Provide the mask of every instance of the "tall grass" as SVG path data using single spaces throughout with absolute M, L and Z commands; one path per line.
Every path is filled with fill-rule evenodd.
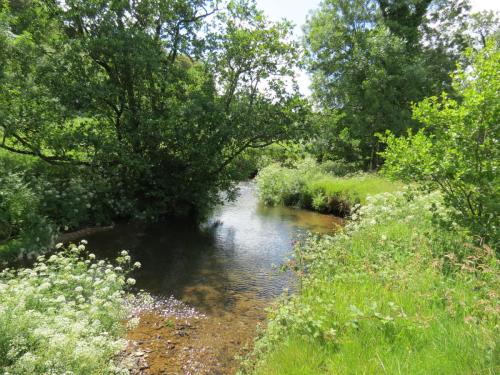
M 355 204 L 365 204 L 368 196 L 384 192 L 389 192 L 401 189 L 402 185 L 388 180 L 375 174 L 364 174 L 345 177 L 338 177 L 331 174 L 311 160 L 304 160 L 290 168 L 272 164 L 261 170 L 257 177 L 257 181 L 260 198 L 267 205 L 281 205 L 296 206 L 315 210 L 324 213 L 330 213 L 342 215 L 347 215 Z
M 499 334 L 499 298 L 500 282 L 497 259 L 489 247 L 475 248 L 466 234 L 456 228 L 445 231 L 434 226 L 432 210 L 445 214 L 438 195 L 414 195 L 407 193 L 387 193 L 368 199 L 345 232 L 336 237 L 313 238 L 297 249 L 306 260 L 306 275 L 301 293 L 280 302 L 279 307 L 270 312 L 270 322 L 263 336 L 257 341 L 253 359 L 247 362 L 246 371 L 259 375 L 284 374 L 498 374 L 500 359 L 497 345 Z

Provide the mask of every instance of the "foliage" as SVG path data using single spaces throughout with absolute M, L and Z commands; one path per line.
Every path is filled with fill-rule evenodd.
M 272 164 L 260 170 L 257 179 L 258 192 L 260 200 L 268 205 L 296 205 L 306 207 L 310 205 L 310 198 L 307 193 L 307 182 L 319 175 L 319 170 L 317 164 L 310 158 L 298 163 L 296 168 L 291 168 L 283 167 L 277 164 Z
M 35 156 L 52 165 L 86 168 L 113 186 L 122 187 L 112 198 L 124 200 L 130 211 L 156 216 L 167 213 L 192 214 L 203 213 L 219 200 L 218 191 L 230 188 L 241 175 L 234 162 L 246 149 L 263 147 L 273 142 L 293 138 L 304 126 L 301 120 L 308 106 L 286 83 L 293 79 L 293 61 L 297 60 L 297 48 L 289 38 L 291 27 L 287 22 L 270 23 L 251 1 L 178 0 L 172 3 L 159 1 L 72 0 L 63 2 L 34 0 L 10 5 L 8 1 L 2 1 L 0 11 L 0 41 L 2 52 L 0 70 L 0 147 L 14 153 Z
M 85 168 L 76 166 L 71 168 L 58 165 L 51 165 L 37 158 L 24 155 L 20 155 L 0 150 L 0 237 L 0 262 L 15 259 L 31 258 L 51 248 L 58 232 L 75 230 L 85 226 L 101 225 L 110 223 L 112 218 L 121 217 L 145 218 L 144 212 L 135 210 L 133 205 L 124 199 L 120 199 L 118 195 L 123 193 L 124 188 L 120 186 L 111 186 L 110 182 Z
M 450 374 L 494 373 L 499 364 L 496 345 L 498 334 L 498 289 L 500 285 L 498 262 L 491 248 L 473 246 L 465 233 L 458 228 L 444 231 L 433 223 L 433 207 L 443 215 L 448 213 L 438 193 L 419 194 L 409 190 L 405 192 L 387 193 L 368 198 L 344 232 L 334 237 L 312 238 L 296 249 L 298 256 L 305 261 L 305 275 L 300 292 L 296 295 L 285 298 L 269 312 L 270 321 L 262 337 L 257 340 L 253 357 L 248 358 L 243 371 L 258 374 L 346 374 L 359 373 Z
M 123 251 L 117 261 L 116 267 L 106 261 L 95 261 L 95 255 L 86 253 L 84 240 L 79 246 L 71 245 L 68 249 L 52 255 L 47 258 L 40 256 L 32 268 L 14 270 L 6 269 L 0 273 L 0 369 L 7 374 L 75 373 L 80 374 L 93 374 L 116 373 L 119 369 L 114 363 L 114 356 L 124 348 L 125 341 L 120 338 L 124 328 L 122 321 L 126 316 L 124 287 L 128 284 L 133 284 L 133 279 L 127 279 L 126 275 L 129 270 L 140 265 L 131 265 L 127 252 Z
M 267 205 L 280 205 L 297 206 L 312 209 L 324 213 L 331 213 L 344 216 L 349 214 L 354 206 L 360 203 L 364 204 L 368 196 L 382 192 L 398 190 L 401 186 L 377 175 L 353 175 L 346 177 L 338 177 L 329 173 L 332 166 L 328 163 L 319 165 L 311 159 L 306 159 L 290 168 L 280 166 L 276 164 L 272 164 L 262 169 L 257 176 L 257 182 L 260 199 Z
M 25 183 L 20 174 L 14 173 L 2 174 L 0 178 L 0 261 L 15 256 L 27 256 L 31 258 L 40 251 L 47 250 L 52 244 L 54 233 L 54 229 L 49 220 L 41 213 L 39 197 L 35 193 L 32 188 Z
M 342 111 L 324 109 L 320 112 L 311 114 L 311 122 L 314 126 L 314 131 L 312 135 L 312 139 L 307 143 L 306 150 L 318 160 L 323 163 L 327 162 L 336 167 L 333 173 L 339 175 L 343 175 L 363 169 L 364 163 L 361 148 L 361 143 L 343 123 L 345 118 Z
M 375 134 L 390 129 L 395 135 L 402 135 L 410 128 L 416 129 L 419 125 L 412 117 L 411 104 L 424 98 L 445 91 L 453 95 L 449 74 L 453 71 L 466 47 L 477 44 L 481 34 L 487 36 L 495 32 L 491 17 L 469 14 L 469 1 L 433 0 L 388 1 L 384 0 L 324 0 L 310 18 L 306 26 L 306 64 L 313 77 L 313 95 L 318 104 L 322 135 L 317 141 L 315 147 L 322 157 L 329 159 L 344 159 L 349 162 L 359 162 L 366 169 L 376 169 L 383 163 L 378 154 L 382 147 Z
M 500 224 L 498 214 L 500 210 L 500 177 L 498 173 L 500 156 L 498 141 L 500 137 L 500 126 L 498 122 L 500 114 L 500 52 L 491 42 L 488 47 L 472 57 L 473 65 L 456 73 L 453 78 L 455 90 L 460 94 L 460 102 L 443 94 L 440 98 L 432 97 L 426 99 L 414 107 L 414 118 L 424 123 L 424 128 L 415 134 L 410 133 L 406 138 L 396 138 L 392 133 L 386 137 L 387 149 L 382 155 L 386 158 L 385 170 L 388 174 L 413 181 L 419 181 L 426 189 L 439 189 L 443 194 L 444 202 L 454 209 L 451 219 L 469 228 L 475 234 L 494 245 L 500 240 Z

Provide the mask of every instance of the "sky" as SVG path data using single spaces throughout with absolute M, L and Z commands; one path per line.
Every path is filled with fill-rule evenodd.
M 271 20 L 278 20 L 285 18 L 291 21 L 296 25 L 295 32 L 297 38 L 300 38 L 302 34 L 302 28 L 310 11 L 317 8 L 321 0 L 257 0 L 258 7 L 262 9 Z M 500 11 L 500 0 L 471 0 L 472 11 L 491 10 Z M 311 81 L 305 72 L 300 71 L 297 78 L 300 89 L 303 94 L 308 95 L 310 94 L 309 86 Z

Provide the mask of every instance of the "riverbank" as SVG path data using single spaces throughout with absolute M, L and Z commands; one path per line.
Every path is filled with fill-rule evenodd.
M 261 201 L 268 205 L 273 206 L 281 205 L 298 207 L 316 211 L 325 214 L 331 214 L 343 217 L 349 216 L 355 206 L 359 204 L 365 204 L 368 196 L 386 192 L 393 192 L 401 189 L 404 185 L 389 180 L 379 175 L 366 173 L 342 177 L 335 176 L 326 169 L 326 165 L 318 164 L 312 160 L 306 160 L 297 163 L 294 167 L 284 167 L 277 164 L 272 164 L 262 169 L 257 176 L 257 184 Z
M 154 303 L 137 311 L 132 311 L 123 299 L 126 318 L 121 314 L 102 313 L 104 318 L 120 325 L 122 330 L 110 332 L 107 336 L 124 344 L 114 353 L 103 351 L 109 361 L 121 362 L 134 374 L 159 374 L 163 371 L 190 374 L 234 374 L 239 366 L 239 357 L 244 356 L 250 351 L 259 325 L 265 322 L 266 310 L 285 289 L 294 290 L 295 280 L 293 273 L 279 271 L 278 266 L 286 262 L 293 249 L 293 242 L 298 240 L 310 230 L 316 233 L 333 233 L 341 223 L 337 218 L 308 211 L 283 207 L 269 207 L 259 204 L 254 182 L 240 184 L 240 196 L 234 201 L 220 206 L 206 223 L 198 227 L 178 219 L 155 223 L 134 222 L 117 224 L 114 228 L 96 228 L 83 232 L 69 233 L 65 240 L 77 240 L 78 235 L 85 236 L 93 253 L 84 255 L 82 268 L 75 267 L 74 277 L 86 278 L 88 273 L 96 283 L 103 273 L 113 274 L 116 266 L 106 260 L 115 258 L 118 249 L 129 249 L 127 256 L 143 265 L 131 275 L 137 282 L 127 296 L 133 297 L 135 291 L 143 289 L 152 296 Z M 73 304 L 76 279 L 65 285 L 66 273 L 59 273 L 51 269 L 49 274 L 57 273 L 53 278 L 60 287 L 46 292 L 31 291 L 31 298 L 38 299 L 49 298 L 47 303 L 62 295 L 73 311 L 80 311 L 78 303 Z M 107 281 L 95 288 L 104 301 L 96 301 L 96 313 L 107 300 L 106 290 Z M 83 345 L 96 339 L 90 330 L 87 335 L 78 338 Z M 65 354 L 71 356 L 74 348 L 68 343 Z M 42 348 L 33 344 L 29 351 L 37 353 Z M 96 365 L 95 373 L 107 373 L 105 369 Z M 17 318 L 11 318 L 9 325 L 16 327 Z M 77 325 L 78 321 L 67 321 L 69 328 Z M 9 338 L 6 347 L 14 347 L 13 339 Z M 83 361 L 75 354 L 74 366 Z M 45 313 L 41 312 L 39 322 L 45 321 Z M 51 312 L 51 317 L 56 320 L 57 309 Z M 192 307 L 188 316 L 182 312 Z M 55 358 L 59 356 L 55 348 L 52 353 Z M 65 330 L 60 334 L 67 341 Z M 81 261 L 75 260 L 67 264 L 77 264 Z M 47 309 L 45 301 L 39 308 Z M 49 255 L 38 259 L 45 261 Z
M 135 283 L 134 279 L 128 278 L 128 273 L 141 265 L 131 263 L 129 254 L 123 250 L 114 263 L 102 260 L 97 261 L 95 255 L 85 250 L 86 241 L 82 241 L 79 245 L 71 245 L 65 250 L 61 249 L 47 258 L 40 256 L 31 268 L 22 269 L 5 269 L 0 274 L 0 367 L 5 373 L 18 374 L 65 373 L 69 371 L 78 374 L 96 374 L 113 373 L 123 370 L 120 363 L 114 360 L 119 352 L 124 349 L 126 342 L 123 338 L 126 328 L 122 322 L 128 319 L 130 302 L 126 289 Z
M 267 331 L 257 340 L 254 353 L 245 362 L 244 373 L 261 374 L 349 374 L 353 373 L 418 374 L 450 374 L 495 373 L 500 364 L 497 353 L 500 279 L 497 260 L 493 250 L 488 247 L 474 247 L 471 239 L 457 227 L 446 230 L 436 225 L 434 219 L 437 212 L 443 218 L 447 213 L 438 194 L 420 195 L 409 191 L 405 193 L 386 193 L 367 199 L 367 204 L 361 208 L 342 234 L 321 239 L 312 239 L 296 249 L 297 258 L 304 260 L 307 271 L 302 283 L 303 288 L 297 295 L 283 300 L 279 308 L 271 312 Z

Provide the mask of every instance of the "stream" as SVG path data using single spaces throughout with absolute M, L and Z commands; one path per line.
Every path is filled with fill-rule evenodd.
M 259 203 L 254 182 L 240 183 L 238 199 L 218 207 L 206 222 L 198 226 L 178 220 L 149 225 L 132 224 L 118 225 L 114 229 L 88 236 L 89 247 L 101 257 L 114 258 L 121 249 L 128 250 L 133 260 L 142 262 L 142 268 L 133 275 L 137 281 L 136 287 L 149 293 L 164 304 L 175 304 L 178 311 L 170 316 L 164 312 L 169 308 L 142 312 L 139 323 L 128 335 L 131 356 L 139 358 L 135 373 L 154 374 L 233 374 L 239 365 L 234 356 L 244 354 L 250 348 L 258 323 L 265 322 L 266 310 L 274 299 L 295 286 L 293 273 L 279 271 L 279 267 L 292 255 L 293 243 L 306 235 L 308 231 L 321 234 L 333 232 L 341 223 L 341 219 L 308 211 L 283 207 L 267 207 Z

